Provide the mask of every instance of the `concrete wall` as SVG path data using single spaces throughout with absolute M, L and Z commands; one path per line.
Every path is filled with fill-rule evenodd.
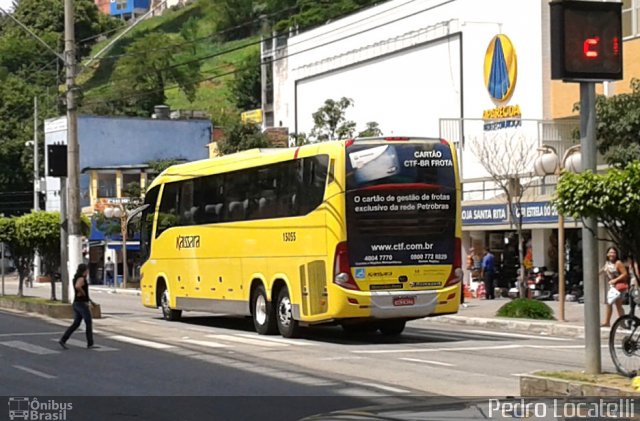
M 274 63 L 274 121 L 288 127 L 291 132 L 309 132 L 313 125 L 311 114 L 324 104 L 325 99 L 353 98 L 355 106 L 347 110 L 346 118 L 356 122 L 358 131 L 364 129 L 367 122 L 376 120 L 385 135 L 405 135 L 438 137 L 440 118 L 483 118 L 483 112 L 499 105 L 519 105 L 524 119 L 539 119 L 543 117 L 542 9 L 545 4 L 539 1 L 514 2 L 506 0 L 419 0 L 412 2 L 396 0 L 366 10 L 290 38 L 286 51 L 287 59 Z M 498 34 L 507 35 L 513 43 L 517 57 L 517 77 L 512 96 L 504 102 L 494 101 L 488 93 L 484 78 L 485 55 L 492 38 Z M 467 178 L 487 176 L 486 172 L 471 156 L 463 158 Z M 519 130 L 529 142 L 537 133 L 537 125 L 524 126 Z M 479 123 L 477 131 L 464 133 L 468 137 L 484 137 L 483 126 Z M 513 135 L 507 129 L 499 134 Z M 537 145 L 531 144 L 530 149 L 534 152 Z M 494 137 L 496 131 L 487 134 Z
M 207 146 L 211 139 L 212 123 L 207 120 L 157 120 L 153 119 L 80 116 L 78 120 L 78 140 L 80 148 L 80 170 L 91 167 L 117 166 L 143 164 L 153 160 L 170 159 L 184 159 L 190 161 L 208 158 Z M 45 121 L 45 145 L 56 143 L 67 144 L 66 117 L 55 119 Z M 59 179 L 47 177 L 47 210 L 59 210 Z M 90 178 L 89 174 L 82 174 L 80 178 L 81 198 L 81 206 L 89 206 L 89 188 Z M 45 172 L 49 165 L 45 155 Z

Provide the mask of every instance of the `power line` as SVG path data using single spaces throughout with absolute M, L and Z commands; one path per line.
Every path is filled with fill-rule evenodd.
M 160 47 L 147 50 L 148 52 L 166 50 L 171 48 L 184 46 L 208 40 L 217 36 L 223 35 L 241 28 L 260 22 L 266 18 L 275 16 L 297 8 L 297 6 L 292 6 L 260 17 L 223 30 L 217 31 L 201 37 L 186 41 L 175 46 L 167 47 Z M 93 59 L 96 61 L 101 61 L 110 60 L 126 56 L 137 55 L 136 53 L 123 53 L 119 54 L 109 55 L 103 57 Z
M 418 15 L 435 7 L 434 5 L 415 12 L 381 24 L 338 38 L 301 50 L 276 58 L 261 63 L 264 64 L 270 64 L 274 62 L 288 58 L 292 56 L 306 52 L 332 44 L 382 27 Z M 160 90 L 154 90 L 128 96 L 115 98 L 107 100 L 90 102 L 86 104 L 106 103 L 119 99 L 127 99 L 136 97 L 149 95 L 160 92 Z M 251 67 L 244 67 L 224 74 L 215 76 L 197 81 L 196 83 L 212 80 L 221 77 L 231 75 L 250 68 Z M 288 48 L 308 41 L 326 34 L 320 34 L 313 37 L 288 45 Z M 166 68 L 169 69 L 205 59 L 203 58 L 173 65 Z M 389 9 L 361 20 L 355 23 L 361 22 L 375 16 L 393 9 Z M 167 87 L 163 90 L 176 89 L 180 85 L 175 85 Z M 205 58 L 210 58 L 224 54 L 224 52 L 211 55 Z M 416 0 L 410 0 L 402 5 L 404 5 L 412 2 Z M 450 2 L 455 0 L 447 0 Z M 269 37 L 272 39 L 275 37 Z

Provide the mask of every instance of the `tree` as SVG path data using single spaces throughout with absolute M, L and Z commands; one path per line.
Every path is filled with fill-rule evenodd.
M 366 129 L 358 134 L 358 137 L 371 137 L 382 136 L 383 132 L 380 130 L 379 125 L 377 122 L 368 122 L 367 124 L 366 122 L 367 127 Z
M 356 123 L 346 119 L 345 114 L 347 108 L 354 105 L 353 99 L 343 97 L 337 101 L 331 99 L 327 99 L 322 107 L 312 114 L 314 125 L 309 137 L 315 138 L 317 141 L 336 140 L 346 139 L 354 135 Z
M 576 218 L 593 218 L 606 229 L 612 240 L 624 254 L 629 253 L 637 260 L 640 255 L 640 222 L 638 218 L 640 214 L 640 161 L 636 161 L 629 164 L 624 168 L 611 168 L 604 174 L 595 174 L 590 171 L 579 173 L 564 172 L 558 183 L 555 201 L 558 211 Z
M 635 78 L 630 82 L 631 92 L 607 97 L 599 95 L 596 100 L 596 133 L 599 152 L 605 155 L 605 159 L 611 165 L 623 167 L 629 162 L 640 159 L 640 79 Z M 578 103 L 574 107 L 574 111 L 578 111 L 580 107 Z
M 270 146 L 269 138 L 261 131 L 260 126 L 253 123 L 244 123 L 238 120 L 231 120 L 224 128 L 224 134 L 219 146 L 221 154 L 228 154 L 255 148 L 265 148 Z
M 24 247 L 27 247 L 32 250 L 31 255 L 35 250 L 41 256 L 44 272 L 51 280 L 51 300 L 56 300 L 55 283 L 56 276 L 60 270 L 60 257 L 61 253 L 60 244 L 60 216 L 59 212 L 55 212 L 39 211 L 24 215 L 18 218 L 16 222 L 16 231 L 19 239 Z
M 518 248 L 520 271 L 519 289 L 520 297 L 525 297 L 526 289 L 524 264 L 525 254 L 523 243 L 522 228 L 523 224 L 522 217 L 522 199 L 528 186 L 522 181 L 531 170 L 535 156 L 532 152 L 531 143 L 524 137 L 500 132 L 487 135 L 482 139 L 476 138 L 471 139 L 471 151 L 478 159 L 497 187 L 504 195 L 511 223 L 516 229 L 518 237 Z
M 254 49 L 241 63 L 233 81 L 231 85 L 231 97 L 239 110 L 250 110 L 260 108 L 261 104 L 261 80 L 260 53 L 259 49 Z
M 31 262 L 25 259 L 25 257 L 32 259 L 33 257 L 33 253 L 27 254 L 24 253 L 18 242 L 16 234 L 16 217 L 7 218 L 5 217 L 0 217 L 0 242 L 5 243 L 7 246 L 14 260 L 19 279 L 18 290 L 18 296 L 23 296 L 24 281 L 30 273 Z
M 191 102 L 195 99 L 200 73 L 200 61 L 194 60 L 180 63 L 175 59 L 177 55 L 182 53 L 181 41 L 166 34 L 158 32 L 153 32 L 140 39 L 133 42 L 126 50 L 126 55 L 117 60 L 113 78 L 115 82 L 114 91 L 116 95 L 109 101 L 119 107 L 127 115 L 149 115 L 155 106 L 166 102 L 165 88 L 175 83 Z M 162 49 L 148 47 L 162 45 Z

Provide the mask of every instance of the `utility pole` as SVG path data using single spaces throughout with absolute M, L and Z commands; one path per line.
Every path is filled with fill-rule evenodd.
M 598 248 L 596 236 L 598 228 L 595 217 L 583 218 L 582 241 L 584 288 L 585 350 L 587 372 L 591 374 L 601 373 L 600 321 L 599 300 Z M 582 157 L 582 171 L 590 171 L 596 174 L 596 94 L 594 82 L 580 82 L 580 130 Z
M 69 258 L 68 245 L 68 229 L 67 206 L 67 177 L 60 177 L 60 209 L 61 221 L 62 221 L 60 230 L 61 232 L 61 266 L 62 302 L 67 303 L 69 302 L 71 297 L 74 297 L 72 289 L 75 289 L 70 281 L 69 283 L 69 273 L 68 262 Z
M 69 273 L 75 273 L 76 268 L 82 261 L 82 245 L 79 192 L 79 151 L 77 127 L 77 112 L 75 100 L 75 87 L 76 67 L 74 21 L 74 0 L 64 0 L 65 24 L 65 48 L 67 119 L 67 170 L 68 176 L 67 193 L 68 239 L 68 265 Z
M 40 210 L 39 203 L 39 165 L 38 142 L 38 100 L 37 96 L 34 96 L 34 125 L 33 148 L 33 210 L 37 212 Z M 34 264 L 33 279 L 37 281 L 37 280 L 40 275 L 40 267 L 41 263 L 40 256 L 36 251 L 34 258 Z

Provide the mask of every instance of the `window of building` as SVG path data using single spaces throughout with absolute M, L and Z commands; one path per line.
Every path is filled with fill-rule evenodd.
M 622 13 L 622 28 L 623 38 L 634 37 L 640 35 L 640 30 L 639 26 L 640 22 L 640 0 L 623 0 Z
M 141 197 L 140 186 L 140 173 L 122 173 L 122 197 Z
M 98 173 L 98 189 L 97 194 L 98 198 L 110 198 L 117 197 L 116 190 L 116 173 Z
M 123 10 L 127 9 L 128 4 L 128 0 L 116 0 L 116 9 L 119 10 Z

